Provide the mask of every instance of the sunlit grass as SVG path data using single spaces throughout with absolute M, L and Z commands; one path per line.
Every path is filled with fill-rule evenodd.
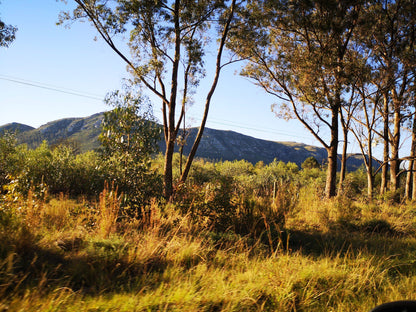
M 242 236 L 232 232 L 213 232 L 212 228 L 188 214 L 179 213 L 173 204 L 163 204 L 155 200 L 143 210 L 141 220 L 120 215 L 117 193 L 106 190 L 97 202 L 70 199 L 64 195 L 48 199 L 30 197 L 8 203 L 2 201 L 0 213 L 0 310 L 15 311 L 366 311 L 383 302 L 395 300 L 412 299 L 416 289 L 416 240 L 413 236 L 415 223 L 414 208 L 410 205 L 372 204 L 348 201 L 340 198 L 329 201 L 322 200 L 311 193 L 300 194 L 296 205 L 286 212 L 286 229 L 276 238 L 266 225 L 262 236 Z M 261 209 L 267 202 L 260 200 L 253 209 Z M 261 219 L 261 224 L 267 224 L 267 219 Z

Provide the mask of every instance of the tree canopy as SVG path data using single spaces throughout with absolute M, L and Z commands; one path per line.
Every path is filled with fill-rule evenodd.
M 17 31 L 17 28 L 11 25 L 8 25 L 0 19 L 0 47 L 9 47 L 9 46 L 15 39 L 15 35 Z
M 217 43 L 216 64 L 211 84 L 206 93 L 205 108 L 199 132 L 195 140 L 180 180 L 185 181 L 198 146 L 204 129 L 212 96 L 218 83 L 219 75 L 223 65 L 222 56 L 225 44 L 234 15 L 236 0 L 226 1 L 210 1 L 206 0 L 190 1 L 184 0 L 166 1 L 88 0 L 75 0 L 77 6 L 72 13 L 66 12 L 61 15 L 61 22 L 72 20 L 89 20 L 109 47 L 126 62 L 134 82 L 143 86 L 157 97 L 162 102 L 163 122 L 163 129 L 166 145 L 164 179 L 164 192 L 166 197 L 171 197 L 173 191 L 172 160 L 175 142 L 180 126 L 192 97 L 201 80 L 205 75 L 205 61 L 206 49 Z M 129 33 L 129 39 L 130 57 L 115 39 L 116 35 Z

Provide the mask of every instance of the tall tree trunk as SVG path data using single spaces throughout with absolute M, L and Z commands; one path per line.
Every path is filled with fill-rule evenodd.
M 368 152 L 367 150 L 368 156 L 368 161 L 366 162 L 367 180 L 367 188 L 368 200 L 371 202 L 373 198 L 374 179 L 373 168 L 373 164 L 372 143 L 372 138 L 370 134 L 369 133 L 367 142 L 368 148 Z
M 330 146 L 327 148 L 328 158 L 328 164 L 326 182 L 325 193 L 327 198 L 330 198 L 336 195 L 336 181 L 337 165 L 338 137 L 338 120 L 339 106 L 335 105 L 332 109 L 331 135 Z
M 389 132 L 388 134 L 389 128 L 389 114 L 388 97 L 388 93 L 386 92 L 383 97 L 384 98 L 383 115 L 383 123 L 384 127 L 383 132 L 383 142 L 384 146 L 383 151 L 383 165 L 382 169 L 381 176 L 380 195 L 383 195 L 387 190 L 388 171 L 389 167 L 389 162 L 388 164 L 389 156 Z
M 415 200 L 416 198 L 416 176 L 414 171 L 416 166 L 416 160 L 415 162 L 414 158 L 416 155 L 416 114 L 413 115 L 412 135 L 412 139 L 410 155 L 411 160 L 410 161 L 409 167 L 409 171 L 407 175 L 406 184 L 406 198 L 410 200 L 410 199 Z
M 204 131 L 207 119 L 211 101 L 213 95 L 216 89 L 219 79 L 222 67 L 222 56 L 223 52 L 226 42 L 231 23 L 234 17 L 234 13 L 236 2 L 236 0 L 232 0 L 230 7 L 230 12 L 227 20 L 223 30 L 217 54 L 216 61 L 216 70 L 213 82 L 209 91 L 206 98 L 204 111 L 203 116 L 197 135 L 193 144 L 186 162 L 184 170 L 181 175 L 180 180 L 181 184 L 185 182 L 188 176 L 191 166 Z
M 372 170 L 372 167 L 369 168 L 367 168 L 367 188 L 368 200 L 371 202 L 373 198 L 373 192 L 374 182 L 374 178 Z M 372 166 L 372 163 L 370 159 L 370 165 Z
M 412 160 L 410 160 L 408 170 L 406 177 L 405 193 L 405 197 L 407 200 L 411 200 L 412 198 L 412 184 L 413 174 L 412 169 L 414 165 L 414 161 Z M 413 157 L 413 153 L 411 153 L 410 157 Z
M 171 77 L 171 86 L 170 99 L 168 107 L 168 137 L 166 141 L 165 163 L 164 168 L 164 197 L 170 200 L 173 194 L 173 175 L 172 171 L 173 163 L 173 156 L 176 136 L 175 121 L 175 115 L 178 86 L 178 76 L 181 51 L 181 32 L 179 16 L 180 10 L 180 0 L 176 0 L 174 7 L 175 43 L 175 51 Z
M 416 132 L 415 134 L 416 128 L 415 130 L 416 122 L 416 115 L 413 116 L 412 134 L 412 138 L 410 154 L 410 158 L 408 170 L 406 177 L 405 193 L 405 197 L 408 201 L 412 199 L 412 189 L 413 187 L 412 182 L 414 173 L 413 170 L 414 165 L 415 161 L 414 160 L 416 144 Z
M 414 174 L 413 173 L 412 190 L 412 200 L 415 201 L 416 199 L 416 173 L 415 175 L 416 169 L 416 161 L 413 161 L 413 165 L 412 169 Z
M 391 150 L 390 171 L 391 191 L 396 191 L 400 186 L 400 181 L 398 176 L 400 163 L 399 157 L 400 133 L 400 122 L 401 118 L 400 113 L 396 107 L 394 114 L 394 118 L 393 123 L 394 121 L 393 137 L 391 141 Z
M 164 189 L 163 190 L 164 196 L 166 199 L 170 199 L 173 193 L 173 163 L 174 145 L 175 147 L 174 141 L 169 138 L 166 143 L 166 148 L 164 166 L 164 181 L 163 185 Z
M 343 186 L 343 183 L 345 179 L 346 174 L 347 158 L 348 138 L 348 130 L 347 128 L 343 126 L 343 135 L 344 141 L 342 153 L 341 164 L 340 176 L 339 185 L 339 190 L 341 190 Z

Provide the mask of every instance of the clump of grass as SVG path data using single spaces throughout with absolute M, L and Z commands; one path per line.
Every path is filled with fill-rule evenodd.
M 99 197 L 98 209 L 99 213 L 97 221 L 97 228 L 98 232 L 101 237 L 106 238 L 111 234 L 115 233 L 117 224 L 116 223 L 117 219 L 119 215 L 120 207 L 121 200 L 117 193 L 117 189 L 112 188 L 110 191 L 107 184 L 104 189 L 101 193 Z

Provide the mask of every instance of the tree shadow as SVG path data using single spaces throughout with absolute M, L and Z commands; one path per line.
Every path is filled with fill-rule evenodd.
M 412 235 L 400 232 L 392 228 L 389 223 L 383 220 L 372 220 L 358 225 L 356 224 L 344 221 L 339 221 L 329 225 L 329 230 L 324 232 L 319 231 L 295 230 L 289 230 L 285 232 L 284 238 L 288 243 L 287 245 L 289 250 L 299 252 L 305 255 L 314 257 L 348 255 L 365 255 L 371 257 L 383 258 L 392 257 L 404 260 L 416 256 L 416 240 L 412 239 Z
M 26 244 L 11 249 L 5 241 L 0 241 L 0 250 L 10 249 L 7 253 L 0 253 L 0 262 L 2 266 L 0 270 L 0 294 L 6 295 L 23 295 L 28 289 L 35 289 L 40 293 L 52 291 L 60 287 L 67 287 L 74 291 L 91 295 L 122 291 L 140 288 L 140 284 L 150 288 L 157 287 L 161 282 L 164 271 L 170 263 L 161 256 L 156 255 L 139 261 L 129 261 L 124 255 L 120 255 L 111 250 L 104 250 L 112 246 L 94 246 L 103 249 L 99 252 L 86 253 L 86 248 L 93 248 L 89 246 L 76 247 L 68 250 L 63 250 L 59 248 L 43 248 L 35 244 Z M 85 241 L 79 244 L 87 244 Z

